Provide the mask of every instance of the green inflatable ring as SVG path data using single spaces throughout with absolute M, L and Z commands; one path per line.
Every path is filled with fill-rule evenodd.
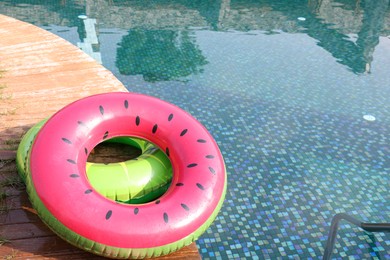
M 152 201 L 164 194 L 168 189 L 172 179 L 172 167 L 170 162 L 166 155 L 153 144 L 138 138 L 120 137 L 104 141 L 130 145 L 141 150 L 141 155 L 136 158 L 122 162 L 104 164 L 87 162 L 86 167 L 87 176 L 94 189 L 107 198 L 120 202 L 131 204 L 138 204 Z M 16 158 L 16 162 L 19 175 L 26 184 L 28 155 L 35 138 L 38 133 L 47 120 L 46 118 L 29 129 L 23 137 L 18 147 Z

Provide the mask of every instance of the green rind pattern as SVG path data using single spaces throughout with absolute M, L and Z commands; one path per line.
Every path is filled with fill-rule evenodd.
M 29 154 L 30 149 L 35 138 L 37 134 L 41 128 L 46 122 L 49 119 L 44 119 L 29 129 L 23 137 L 20 143 L 19 144 L 16 156 L 16 162 L 17 168 L 19 175 L 23 181 L 24 182 L 26 182 L 27 162 L 27 158 Z

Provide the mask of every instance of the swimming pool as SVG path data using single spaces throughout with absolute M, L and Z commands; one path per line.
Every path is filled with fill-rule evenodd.
M 197 242 L 203 259 L 322 258 L 331 219 L 336 213 L 346 212 L 365 221 L 385 222 L 390 220 L 390 198 L 389 194 L 390 150 L 390 17 L 389 0 L 367 1 L 243 1 L 155 1 L 146 3 L 142 1 L 8 1 L 0 0 L 0 13 L 30 22 L 57 34 L 82 48 L 109 69 L 125 84 L 129 91 L 152 95 L 175 104 L 188 111 L 206 126 L 218 142 L 226 162 L 229 183 L 226 201 L 216 221 Z M 349 224 L 342 224 L 333 257 L 359 259 L 375 258 L 390 259 L 390 235 L 385 233 L 368 234 Z

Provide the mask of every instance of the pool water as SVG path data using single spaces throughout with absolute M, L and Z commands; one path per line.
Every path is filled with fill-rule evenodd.
M 214 224 L 196 241 L 203 259 L 322 259 L 331 220 L 335 214 L 343 212 L 367 222 L 390 222 L 390 0 L 315 0 L 307 1 L 299 0 L 275 1 L 269 0 L 167 1 L 119 1 L 97 0 L 50 1 L 0 0 L 0 13 L 32 23 L 56 34 L 79 46 L 116 75 L 130 91 L 151 95 L 170 102 L 188 111 L 207 127 L 218 143 L 224 156 L 228 173 L 228 193 L 223 207 Z M 336 259 L 390 259 L 390 233 L 371 234 L 342 221 L 333 254 Z

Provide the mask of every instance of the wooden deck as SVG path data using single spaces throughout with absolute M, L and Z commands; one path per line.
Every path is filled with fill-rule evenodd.
M 96 256 L 75 248 L 58 237 L 42 223 L 29 202 L 24 187 L 17 174 L 15 162 L 16 150 L 23 134 L 34 124 L 44 118 L 48 117 L 67 104 L 83 97 L 93 94 L 116 91 L 127 91 L 123 85 L 107 70 L 77 48 L 64 40 L 46 31 L 29 24 L 4 16 L 0 15 L 0 185 L 0 258 L 5 259 L 101 259 Z M 162 259 L 201 259 L 196 246 L 194 243 Z

